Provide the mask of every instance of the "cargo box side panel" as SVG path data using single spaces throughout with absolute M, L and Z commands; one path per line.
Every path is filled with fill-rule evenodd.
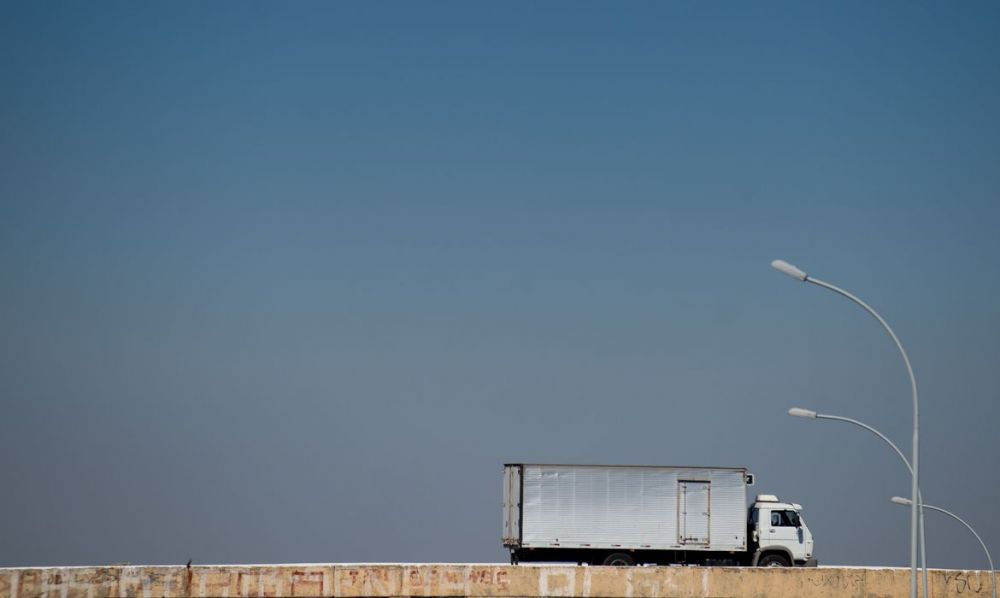
M 747 517 L 746 487 L 743 472 L 730 470 L 708 470 L 711 488 L 710 550 L 736 550 L 741 551 L 746 549 Z
M 522 542 L 525 547 L 641 548 L 660 549 L 677 547 L 677 470 L 665 468 L 580 466 L 551 466 L 525 465 L 523 472 L 523 517 Z

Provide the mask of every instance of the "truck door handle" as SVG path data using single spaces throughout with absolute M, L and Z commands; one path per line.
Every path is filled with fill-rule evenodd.
M 770 528 L 769 531 L 770 533 L 774 533 L 775 531 L 775 529 L 774 528 Z

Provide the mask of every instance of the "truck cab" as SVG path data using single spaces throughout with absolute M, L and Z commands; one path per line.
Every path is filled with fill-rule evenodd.
M 749 522 L 751 545 L 755 548 L 752 564 L 756 566 L 816 566 L 817 562 L 813 555 L 813 537 L 801 515 L 802 508 L 800 504 L 781 502 L 776 495 L 759 494 L 750 509 Z

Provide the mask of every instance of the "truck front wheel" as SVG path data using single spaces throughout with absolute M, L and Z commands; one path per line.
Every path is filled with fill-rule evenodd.
M 758 561 L 758 566 L 763 567 L 787 567 L 791 565 L 786 557 L 779 554 L 767 554 Z
M 602 564 L 605 566 L 633 566 L 635 563 L 633 558 L 629 554 L 618 552 L 620 553 L 612 553 L 605 558 Z

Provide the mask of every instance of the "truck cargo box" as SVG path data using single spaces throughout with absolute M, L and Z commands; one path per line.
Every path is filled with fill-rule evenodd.
M 508 464 L 504 467 L 504 545 L 512 549 L 575 548 L 642 550 L 728 551 L 747 551 L 747 496 L 748 474 L 745 468 L 574 465 Z

